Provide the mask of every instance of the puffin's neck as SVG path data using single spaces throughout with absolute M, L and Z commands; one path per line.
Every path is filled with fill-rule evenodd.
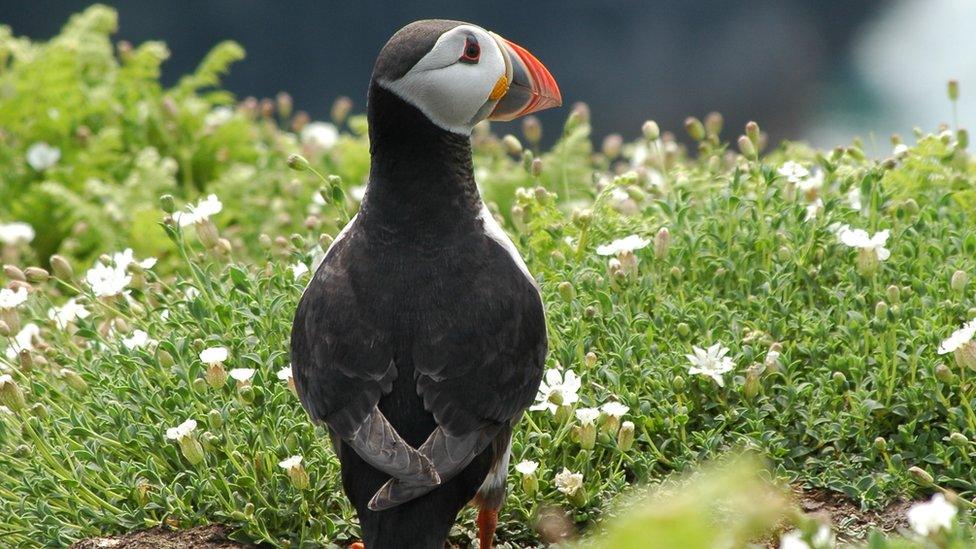
M 470 137 L 445 130 L 431 122 L 420 110 L 373 82 L 370 89 L 367 109 L 370 143 L 371 167 L 367 189 L 359 215 L 398 231 L 447 232 L 468 229 L 480 212 L 481 200 L 474 180 L 471 154 Z

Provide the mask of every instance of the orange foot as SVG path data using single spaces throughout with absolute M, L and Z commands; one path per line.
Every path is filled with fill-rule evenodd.
M 481 549 L 491 549 L 493 544 L 494 535 L 497 525 L 498 513 L 498 509 L 490 509 L 482 507 L 479 511 L 477 522 L 478 530 L 478 536 Z
M 357 541 L 352 543 L 348 546 L 348 549 L 365 549 L 365 544 L 361 541 Z

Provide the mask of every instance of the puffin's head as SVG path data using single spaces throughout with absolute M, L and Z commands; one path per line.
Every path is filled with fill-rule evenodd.
M 561 105 L 561 97 L 557 84 L 547 69 L 527 50 L 497 35 L 473 24 L 446 20 L 421 20 L 403 27 L 383 46 L 375 65 L 373 75 L 374 82 L 417 108 L 436 125 L 453 132 L 468 134 L 480 120 L 509 120 L 544 109 Z

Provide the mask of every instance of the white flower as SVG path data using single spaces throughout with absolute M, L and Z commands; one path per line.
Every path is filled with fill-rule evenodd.
M 949 337 L 942 342 L 938 350 L 938 355 L 946 354 L 954 352 L 958 348 L 972 340 L 976 332 L 976 317 L 969 322 L 963 325 L 963 327 L 957 330 Z
M 807 543 L 803 538 L 803 535 L 800 531 L 796 530 L 783 535 L 780 541 L 780 549 L 826 549 L 834 547 L 834 541 L 830 527 L 825 525 L 820 525 L 812 538 L 812 545 Z
M 217 106 L 205 116 L 204 121 L 205 125 L 212 127 L 217 127 L 229 121 L 234 116 L 234 110 L 227 106 Z
M 35 231 L 29 224 L 20 222 L 13 222 L 9 223 L 0 224 L 0 242 L 9 245 L 14 245 L 32 242 L 35 236 Z
M 824 180 L 824 172 L 818 170 L 811 175 L 800 180 L 801 181 L 796 182 L 797 188 L 805 193 L 814 193 L 822 188 Z
M 571 496 L 576 493 L 581 489 L 583 482 L 583 475 L 580 473 L 575 473 L 566 468 L 563 468 L 562 472 L 555 474 L 555 482 L 557 490 L 567 495 Z
M 309 272 L 309 267 L 303 262 L 298 262 L 290 266 L 293 276 L 294 280 L 298 281 L 305 275 Z
M 184 227 L 205 221 L 222 210 L 222 204 L 215 194 L 210 194 L 206 198 L 202 199 L 195 205 L 189 206 L 186 211 L 176 212 L 173 215 L 174 220 L 182 227 Z
M 188 419 L 178 426 L 169 428 L 166 431 L 166 438 L 172 440 L 181 440 L 190 435 L 197 427 L 197 422 L 192 419 Z
M 810 176 L 810 171 L 795 161 L 787 161 L 777 170 L 778 174 L 784 177 L 791 183 L 798 184 L 803 180 Z
M 725 355 L 730 351 L 719 343 L 716 343 L 705 350 L 693 345 L 693 354 L 687 354 L 685 355 L 691 364 L 689 367 L 689 374 L 693 375 L 698 374 L 710 377 L 721 387 L 724 387 L 724 381 L 723 374 L 733 369 L 735 365 L 733 361 Z
M 293 378 L 293 373 L 292 368 L 290 365 L 280 369 L 277 373 L 277 378 L 282 381 L 287 381 Z
M 363 198 L 365 197 L 366 187 L 365 185 L 358 185 L 350 187 L 349 192 L 350 197 L 358 202 L 362 202 Z M 483 181 L 484 177 L 480 179 L 476 179 L 476 181 Z
M 847 201 L 851 208 L 856 211 L 860 211 L 862 208 L 861 196 L 860 187 L 854 186 L 848 191 L 847 196 Z
M 29 295 L 27 289 L 22 286 L 15 291 L 7 288 L 0 289 L 0 309 L 12 309 L 22 306 L 27 300 Z
M 298 467 L 302 463 L 303 457 L 300 455 L 294 455 L 290 457 L 278 463 L 282 469 L 289 470 Z
M 805 221 L 809 221 L 814 220 L 823 209 L 824 203 L 822 199 L 818 198 L 806 206 L 806 210 Z
M 157 259 L 152 257 L 147 258 L 141 261 L 136 261 L 132 248 L 127 248 L 122 252 L 118 252 L 112 255 L 116 268 L 123 270 L 126 270 L 130 264 L 134 264 L 138 265 L 144 269 L 150 269 L 157 263 Z
M 311 122 L 303 127 L 300 134 L 301 142 L 323 150 L 328 150 L 332 148 L 338 140 L 339 134 L 338 130 L 333 124 L 324 122 Z
M 878 260 L 884 261 L 890 257 L 890 251 L 884 247 L 890 235 L 888 230 L 881 231 L 870 237 L 864 229 L 852 229 L 845 225 L 838 228 L 838 238 L 844 244 L 851 247 L 868 250 L 873 250 L 876 254 Z
M 221 363 L 227 360 L 228 356 L 228 350 L 224 347 L 211 347 L 200 352 L 199 357 L 203 363 L 210 365 Z
M 576 418 L 582 423 L 589 424 L 596 422 L 594 421 L 599 418 L 600 412 L 597 408 L 580 408 L 575 411 Z
M 515 465 L 516 471 L 523 475 L 530 475 L 534 474 L 537 470 L 539 465 L 537 462 L 529 460 L 524 460 Z
M 624 238 L 615 240 L 609 244 L 599 246 L 596 251 L 598 255 L 605 256 L 611 256 L 616 255 L 622 252 L 629 252 L 646 247 L 652 241 L 642 238 L 637 235 L 630 235 Z
M 608 416 L 613 417 L 618 419 L 625 415 L 629 411 L 629 407 L 617 401 L 612 401 L 604 404 L 601 408 L 602 412 Z
M 536 398 L 536 403 L 531 406 L 529 410 L 548 410 L 554 414 L 558 408 L 557 402 L 561 405 L 571 405 L 578 401 L 578 391 L 581 386 L 581 379 L 571 370 L 567 369 L 563 375 L 558 369 L 551 368 L 544 374 L 544 379 L 540 384 L 539 391 Z
M 254 375 L 256 370 L 248 368 L 236 368 L 229 371 L 231 377 L 239 382 L 249 382 Z
M 11 360 L 14 360 L 22 350 L 29 350 L 33 349 L 33 342 L 34 338 L 39 336 L 40 330 L 36 324 L 31 323 L 26 325 L 14 336 L 13 340 L 6 350 L 6 357 Z
M 91 288 L 96 297 L 109 297 L 122 294 L 132 279 L 127 273 L 125 269 L 112 266 L 105 265 L 100 262 L 96 262 L 94 267 L 86 271 L 85 280 Z
M 43 171 L 52 166 L 60 159 L 61 153 L 59 148 L 51 146 L 45 142 L 37 142 L 30 146 L 26 153 L 26 158 L 29 165 L 36 171 Z
M 57 327 L 63 331 L 66 327 L 77 319 L 83 319 L 88 317 L 91 313 L 83 305 L 79 304 L 75 298 L 71 298 L 60 307 L 56 307 L 48 309 L 48 318 L 54 321 Z
M 892 154 L 897 157 L 901 157 L 908 153 L 909 149 L 908 146 L 903 143 L 898 143 L 900 144 L 895 145 L 893 149 Z
M 951 529 L 957 512 L 957 508 L 947 501 L 943 494 L 937 493 L 927 502 L 914 504 L 908 511 L 907 516 L 909 524 L 914 531 L 922 536 L 926 536 L 944 529 Z
M 152 345 L 158 343 L 156 340 L 149 338 L 147 332 L 137 329 L 132 332 L 131 336 L 122 339 L 122 343 L 127 349 L 132 350 Z

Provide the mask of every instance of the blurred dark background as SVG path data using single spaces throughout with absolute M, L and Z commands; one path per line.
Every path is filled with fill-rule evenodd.
M 656 118 L 663 129 L 680 130 L 684 117 L 717 110 L 725 114 L 728 139 L 749 119 L 758 120 L 774 141 L 786 138 L 807 139 L 821 145 L 838 145 L 859 134 L 884 145 L 890 131 L 908 132 L 914 123 L 929 128 L 949 119 L 951 110 L 944 92 L 946 78 L 961 78 L 966 98 L 966 74 L 975 74 L 976 2 L 961 0 L 763 0 L 549 1 L 501 0 L 479 3 L 441 0 L 385 2 L 215 0 L 203 1 L 111 1 L 121 14 L 118 38 L 137 43 L 153 38 L 165 41 L 173 53 L 163 72 L 167 83 L 195 67 L 207 50 L 220 40 L 233 39 L 245 46 L 248 59 L 234 66 L 224 85 L 240 96 L 269 97 L 284 89 L 294 96 L 296 107 L 326 119 L 332 99 L 347 94 L 361 111 L 374 57 L 387 38 L 402 25 L 420 18 L 453 18 L 476 23 L 527 47 L 548 66 L 560 85 L 567 104 L 585 100 L 592 108 L 595 135 L 617 132 L 635 137 L 644 118 Z M 43 40 L 55 34 L 70 15 L 91 3 L 77 0 L 0 0 L 0 23 L 11 26 L 15 34 Z M 542 113 L 543 122 L 552 129 L 569 111 Z M 965 102 L 960 109 L 961 118 L 970 113 Z

